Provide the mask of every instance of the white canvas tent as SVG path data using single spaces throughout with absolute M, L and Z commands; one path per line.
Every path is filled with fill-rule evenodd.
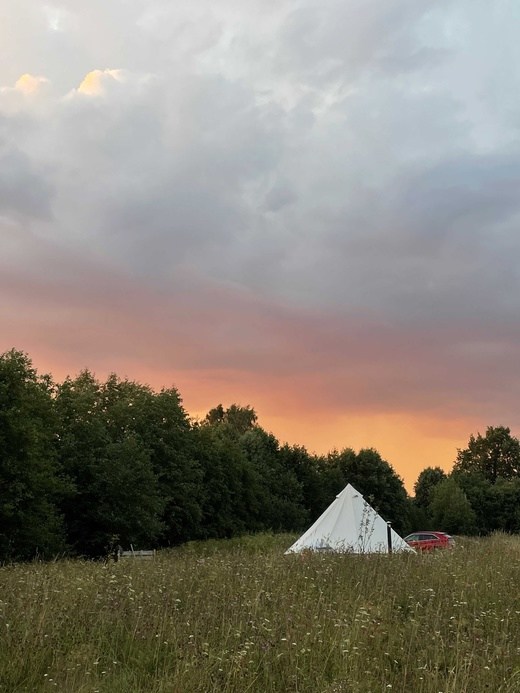
M 388 525 L 366 501 L 363 497 L 352 485 L 348 484 L 345 488 L 309 529 L 287 550 L 285 554 L 301 552 L 305 550 L 359 553 L 388 553 Z M 391 529 L 391 543 L 392 551 L 413 551 L 395 531 Z

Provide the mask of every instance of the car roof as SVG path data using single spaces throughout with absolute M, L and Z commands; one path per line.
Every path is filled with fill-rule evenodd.
M 436 530 L 417 530 L 412 533 L 414 534 L 421 533 L 425 533 L 438 534 L 448 536 L 445 532 Z

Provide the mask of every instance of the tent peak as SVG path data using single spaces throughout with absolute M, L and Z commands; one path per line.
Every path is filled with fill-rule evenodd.
M 364 499 L 362 495 L 350 483 L 341 492 L 309 529 L 288 549 L 285 553 L 297 553 L 305 550 L 359 553 L 389 553 L 389 542 L 393 552 L 413 551 L 391 527 Z

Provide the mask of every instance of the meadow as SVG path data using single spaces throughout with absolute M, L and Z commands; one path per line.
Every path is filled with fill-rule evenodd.
M 13 565 L 0 567 L 0 690 L 6 693 L 52 691 L 67 693 L 188 693 L 192 692 L 396 693 L 519 693 L 520 683 L 520 538 L 503 535 L 460 542 L 455 550 L 426 555 L 359 556 L 347 555 L 283 556 L 283 552 L 295 538 L 291 535 L 262 535 L 231 540 L 188 544 L 175 550 L 161 552 L 152 560 L 125 559 L 118 562 L 62 561 Z

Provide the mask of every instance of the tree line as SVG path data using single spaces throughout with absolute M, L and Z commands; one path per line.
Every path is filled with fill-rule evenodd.
M 215 406 L 202 421 L 191 421 L 175 388 L 156 390 L 113 374 L 101 383 L 88 369 L 57 384 L 50 376 L 38 374 L 27 354 L 13 349 L 0 355 L 0 562 L 65 555 L 102 556 L 120 547 L 168 547 L 193 539 L 230 537 L 248 532 L 304 530 L 321 513 L 347 483 L 352 483 L 400 534 L 439 523 L 438 528 L 461 532 L 514 531 L 520 530 L 520 482 L 518 478 L 519 445 L 507 429 L 489 429 L 486 438 L 472 438 L 467 451 L 461 451 L 450 476 L 439 469 L 424 469 L 416 483 L 414 499 L 408 496 L 401 479 L 375 449 L 333 451 L 326 455 L 311 454 L 303 446 L 282 444 L 258 424 L 256 413 L 250 406 Z M 488 456 L 487 445 L 492 443 L 499 452 Z
M 417 520 L 422 523 L 440 527 L 449 532 L 464 534 L 487 534 L 494 531 L 520 533 L 520 441 L 512 435 L 508 426 L 488 426 L 485 434 L 471 435 L 466 449 L 459 449 L 451 472 L 447 474 L 439 467 L 427 467 L 420 474 L 414 488 L 415 494 L 414 502 Z

